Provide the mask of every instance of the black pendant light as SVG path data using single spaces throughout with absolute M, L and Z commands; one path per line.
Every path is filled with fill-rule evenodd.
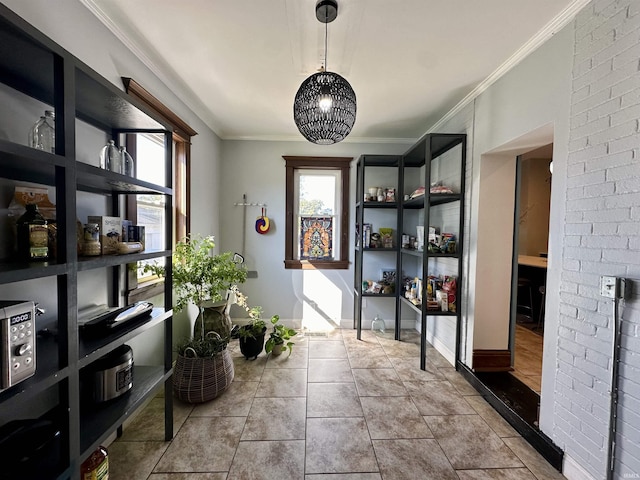
M 336 19 L 338 6 L 336 0 L 319 0 L 316 5 L 316 16 L 319 21 L 325 24 L 325 64 L 321 71 L 312 75 L 303 81 L 295 96 L 293 108 L 294 120 L 301 134 L 309 141 L 321 145 L 328 145 L 340 142 L 350 133 L 356 118 L 356 95 L 349 83 L 341 76 L 333 72 L 326 71 L 327 63 L 327 24 Z

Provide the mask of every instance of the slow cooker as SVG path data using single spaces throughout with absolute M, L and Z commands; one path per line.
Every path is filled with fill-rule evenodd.
M 92 397 L 95 402 L 104 402 L 119 397 L 131 389 L 133 385 L 133 353 L 130 346 L 124 344 L 102 357 L 92 364 Z

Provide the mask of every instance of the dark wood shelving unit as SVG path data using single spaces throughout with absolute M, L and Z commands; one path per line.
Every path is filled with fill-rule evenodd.
M 457 259 L 456 276 L 457 280 L 456 301 L 456 312 L 427 310 L 426 301 L 417 306 L 400 294 L 398 300 L 400 305 L 406 305 L 419 315 L 421 330 L 421 353 L 420 368 L 424 370 L 426 366 L 427 317 L 456 317 L 455 355 L 456 364 L 460 357 L 461 303 L 462 275 L 462 250 L 464 239 L 464 198 L 465 184 L 466 134 L 445 134 L 434 133 L 426 135 L 403 155 L 400 170 L 400 183 L 404 188 L 406 168 L 423 169 L 422 184 L 425 188 L 425 194 L 403 202 L 400 211 L 400 222 L 404 226 L 404 212 L 417 210 L 420 217 L 420 224 L 425 226 L 424 251 L 400 248 L 399 253 L 400 272 L 405 261 L 404 256 L 417 258 L 421 261 L 422 283 L 421 298 L 427 298 L 427 282 L 423 279 L 431 273 L 429 261 L 439 259 Z M 428 251 L 428 227 L 431 223 L 432 208 L 447 204 L 457 205 L 459 219 L 455 253 L 433 253 Z M 432 176 L 432 162 L 460 145 L 459 157 L 455 159 L 458 163 L 459 193 L 430 193 L 430 186 L 434 180 L 440 180 Z
M 439 134 L 435 133 L 425 135 L 403 155 L 362 155 L 357 163 L 356 222 L 358 234 L 362 235 L 361 227 L 365 222 L 365 210 L 392 209 L 397 210 L 396 245 L 393 249 L 361 247 L 362 239 L 357 239 L 359 242 L 355 250 L 354 300 L 354 326 L 357 330 L 357 338 L 361 339 L 362 309 L 362 299 L 374 297 L 391 297 L 396 299 L 395 314 L 395 340 L 401 340 L 401 326 L 402 306 L 406 305 L 415 313 L 419 314 L 421 330 L 421 368 L 425 370 L 427 317 L 455 317 L 457 321 L 456 332 L 456 359 L 459 359 L 460 322 L 462 275 L 462 254 L 464 223 L 464 189 L 466 153 L 466 134 Z M 445 259 L 457 260 L 457 275 L 456 312 L 427 310 L 426 303 L 417 306 L 404 297 L 400 281 L 403 275 L 403 264 L 407 263 L 408 259 L 419 264 L 423 277 L 430 274 L 429 265 L 430 260 Z M 428 231 L 425 231 L 425 250 L 402 248 L 399 237 L 404 233 L 404 224 L 405 212 L 411 212 L 420 219 L 418 225 L 424 225 L 426 230 L 430 224 L 431 208 L 448 204 L 456 205 L 460 221 L 455 253 L 432 253 L 427 250 Z M 366 263 L 365 256 L 374 252 L 393 251 L 395 255 L 393 260 L 389 260 L 389 268 L 396 271 L 395 294 L 362 293 L 363 269 Z M 429 193 L 432 180 L 431 163 L 454 148 L 460 146 L 458 179 L 460 184 L 460 193 Z M 365 188 L 365 175 L 368 170 L 377 167 L 397 168 L 397 175 L 393 175 L 393 182 L 397 185 L 395 202 L 364 201 Z M 421 186 L 425 186 L 425 194 L 404 200 L 405 188 L 405 172 L 407 168 L 421 169 Z M 422 298 L 427 298 L 427 282 L 422 281 Z
M 396 192 L 396 201 L 390 202 L 364 201 L 365 187 L 367 172 L 382 168 L 394 173 L 387 183 L 395 185 L 396 191 L 398 190 L 398 183 L 399 167 L 401 163 L 401 155 L 362 155 L 357 161 L 356 198 L 356 223 L 360 237 L 356 239 L 357 244 L 355 251 L 354 300 L 354 327 L 357 331 L 357 338 L 361 339 L 363 298 L 396 298 L 399 284 L 398 274 L 394 286 L 394 293 L 390 294 L 363 292 L 363 272 L 366 256 L 375 255 L 382 259 L 381 254 L 393 253 L 393 260 L 389 262 L 389 268 L 399 272 L 398 255 L 398 211 L 400 203 Z M 362 227 L 365 223 L 365 212 L 374 216 L 376 211 L 387 211 L 393 209 L 396 218 L 394 228 L 396 235 L 396 245 L 392 248 L 373 248 L 363 245 Z M 398 318 L 398 306 L 396 302 L 394 329 L 396 338 L 398 338 L 400 326 Z
M 98 168 L 75 159 L 76 143 L 84 141 L 75 132 L 77 120 L 83 121 L 117 141 L 124 132 L 164 134 L 166 146 L 171 142 L 171 127 L 140 103 L 109 82 L 0 3 L 0 84 L 28 111 L 39 108 L 55 111 L 55 155 L 26 146 L 26 139 L 0 139 L 0 179 L 6 182 L 28 182 L 55 188 L 58 250 L 54 260 L 42 263 L 28 263 L 7 259 L 0 261 L 0 299 L 3 289 L 16 282 L 26 282 L 24 298 L 36 297 L 28 282 L 50 277 L 57 291 L 57 310 L 47 325 L 36 324 L 39 330 L 45 325 L 53 334 L 36 338 L 36 375 L 0 392 L 0 409 L 5 412 L 39 402 L 43 396 L 53 403 L 51 410 L 62 437 L 60 464 L 56 471 L 43 472 L 43 479 L 75 480 L 80 477 L 80 465 L 92 451 L 120 428 L 124 420 L 160 389 L 165 388 L 165 439 L 173 437 L 172 370 L 172 298 L 170 273 L 164 280 L 164 308 L 154 308 L 148 317 L 138 319 L 117 331 L 99 338 L 85 338 L 78 324 L 78 272 L 103 269 L 110 273 L 105 290 L 111 289 L 110 306 L 125 306 L 122 284 L 125 265 L 139 261 L 164 258 L 171 263 L 172 225 L 172 152 L 167 148 L 162 166 L 167 174 L 167 185 L 159 185 Z M 163 235 L 167 249 L 130 254 L 93 257 L 78 257 L 77 246 L 78 191 L 104 196 L 108 215 L 124 217 L 122 195 L 159 194 L 165 197 L 165 227 Z M 163 328 L 163 364 L 155 366 L 134 366 L 134 387 L 119 398 L 97 405 L 87 399 L 82 390 L 82 370 L 91 368 L 93 362 L 151 328 Z M 0 113 L 0 123 L 11 121 Z M 3 230 L 0 235 L 11 235 Z

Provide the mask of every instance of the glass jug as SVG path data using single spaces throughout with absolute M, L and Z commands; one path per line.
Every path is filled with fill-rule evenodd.
M 29 136 L 29 146 L 38 149 L 51 153 L 55 153 L 55 116 L 53 111 L 47 110 L 34 125 L 31 130 Z
M 373 320 L 372 319 L 371 330 L 374 331 L 378 331 L 382 333 L 385 333 L 385 328 L 386 326 L 384 321 L 385 320 L 381 319 L 377 314 Z

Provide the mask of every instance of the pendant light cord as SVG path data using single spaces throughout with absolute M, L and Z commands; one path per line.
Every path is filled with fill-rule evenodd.
M 328 30 L 328 9 L 325 9 L 325 50 L 324 69 L 325 73 L 327 70 L 328 46 L 327 48 L 328 42 L 327 44 Z

